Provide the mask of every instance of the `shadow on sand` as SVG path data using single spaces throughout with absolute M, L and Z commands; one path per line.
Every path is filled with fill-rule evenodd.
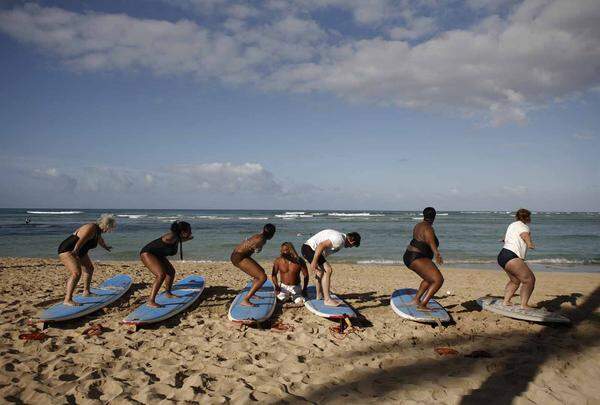
M 541 331 L 534 333 L 513 333 L 509 340 L 506 333 L 477 335 L 478 338 L 490 339 L 494 341 L 483 343 L 481 349 L 495 352 L 493 361 L 487 365 L 491 367 L 492 372 L 479 388 L 473 390 L 462 398 L 461 404 L 502 403 L 510 403 L 516 397 L 526 391 L 528 385 L 535 377 L 542 365 L 555 350 L 554 338 L 560 338 L 566 327 L 574 333 L 578 325 L 584 320 L 593 318 L 593 313 L 600 305 L 600 286 L 580 306 L 565 313 L 572 321 L 572 325 L 558 329 L 546 326 Z M 425 381 L 432 381 L 445 377 L 467 377 L 473 373 L 479 362 L 490 360 L 465 357 L 450 356 L 436 358 L 426 357 L 412 363 L 378 369 L 371 372 L 356 373 L 353 377 L 340 383 L 322 384 L 301 398 L 307 402 L 322 403 L 346 397 L 352 398 L 353 402 L 358 401 L 362 398 L 370 400 L 409 385 L 413 386 Z M 370 346 L 368 350 L 347 352 L 348 361 L 357 361 L 358 358 L 371 356 L 376 353 L 386 354 L 399 351 L 405 342 L 396 342 Z M 579 334 L 577 346 L 560 347 L 564 356 L 579 353 L 587 347 L 600 344 L 595 333 Z M 470 341 L 473 336 L 460 336 L 451 338 L 435 338 L 427 342 L 419 342 L 431 347 L 460 345 Z M 523 361 L 522 353 L 537 353 L 533 360 Z M 378 387 L 368 392 L 360 392 L 360 387 L 366 387 L 367 391 L 374 386 Z M 279 401 L 278 404 L 283 404 L 287 401 Z M 510 342 L 520 342 L 515 345 Z

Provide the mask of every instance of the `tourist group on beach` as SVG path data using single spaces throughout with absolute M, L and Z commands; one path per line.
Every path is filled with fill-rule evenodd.
M 307 240 L 301 247 L 301 258 L 290 241 L 281 244 L 280 255 L 274 262 L 271 276 L 279 301 L 291 300 L 298 304 L 304 302 L 308 284 L 310 267 L 316 281 L 317 299 L 323 299 L 326 306 L 339 306 L 341 302 L 331 297 L 331 281 L 333 269 L 327 258 L 344 248 L 360 247 L 362 237 L 356 232 L 343 233 L 332 229 L 327 229 L 319 232 Z M 433 227 L 437 211 L 432 206 L 423 209 L 423 220 L 414 226 L 412 237 L 403 256 L 403 261 L 406 266 L 420 276 L 422 280 L 411 304 L 421 311 L 431 311 L 427 304 L 443 284 L 444 279 L 438 267 L 444 262 L 439 249 L 440 244 Z M 115 229 L 116 221 L 113 215 L 104 214 L 94 223 L 87 223 L 78 228 L 59 245 L 58 254 L 61 261 L 71 274 L 67 282 L 64 304 L 72 306 L 78 305 L 73 299 L 74 290 L 83 274 L 83 295 L 90 295 L 90 286 L 94 268 L 88 252 L 99 245 L 108 251 L 112 248 L 106 244 L 102 235 Z M 525 261 L 527 250 L 534 248 L 528 224 L 531 222 L 531 211 L 520 208 L 516 213 L 516 220 L 508 226 L 503 240 L 504 244 L 497 258 L 498 263 L 510 278 L 505 288 L 504 305 L 511 305 L 511 299 L 520 286 L 521 307 L 525 309 L 535 286 L 535 276 Z M 145 245 L 140 252 L 141 261 L 155 277 L 147 302 L 149 307 L 161 307 L 155 299 L 163 283 L 167 299 L 175 297 L 171 292 L 175 276 L 175 269 L 167 257 L 176 255 L 178 251 L 183 259 L 182 243 L 193 239 L 191 225 L 183 221 L 174 221 L 168 232 Z M 251 299 L 267 280 L 266 271 L 251 256 L 260 252 L 265 244 L 274 237 L 277 228 L 272 224 L 266 224 L 260 232 L 244 240 L 233 249 L 230 260 L 234 266 L 252 277 L 253 285 L 243 299 L 240 305 L 255 306 Z

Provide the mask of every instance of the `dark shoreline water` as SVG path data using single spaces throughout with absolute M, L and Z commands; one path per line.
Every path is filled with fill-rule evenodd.
M 0 209 L 0 257 L 56 257 L 56 248 L 61 241 L 82 223 L 93 221 L 105 211 L 117 215 L 118 227 L 116 232 L 104 236 L 108 243 L 114 247 L 112 254 L 96 248 L 91 255 L 94 260 L 137 260 L 139 249 L 146 243 L 167 231 L 170 223 L 177 219 L 192 223 L 195 239 L 183 245 L 186 260 L 215 261 L 226 261 L 235 244 L 259 230 L 264 223 L 271 222 L 279 228 L 274 239 L 256 259 L 267 261 L 277 256 L 280 242 L 291 241 L 297 248 L 314 233 L 327 228 L 337 229 L 343 232 L 359 231 L 364 239 L 360 248 L 344 250 L 335 256 L 332 261 L 379 265 L 400 264 L 405 247 L 410 239 L 412 228 L 420 219 L 420 213 L 415 211 L 291 211 L 265 210 L 225 210 L 57 209 L 20 208 L 16 209 Z M 537 249 L 529 253 L 528 261 L 536 270 L 578 272 L 600 272 L 600 213 L 534 212 L 531 230 Z M 512 213 L 504 211 L 441 211 L 434 225 L 441 242 L 441 250 L 446 262 L 445 267 L 480 268 L 498 269 L 495 260 L 507 225 L 513 221 Z M 25 217 L 31 217 L 31 224 L 25 225 Z

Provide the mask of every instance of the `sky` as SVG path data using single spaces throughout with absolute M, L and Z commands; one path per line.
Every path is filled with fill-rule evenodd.
M 318 209 L 411 210 L 431 205 L 442 210 L 529 209 L 559 211 L 597 211 L 600 207 L 600 5 L 597 0 L 299 0 L 235 1 L 224 0 L 56 1 L 22 2 L 7 0 L 0 7 L 0 207 L 60 208 Z

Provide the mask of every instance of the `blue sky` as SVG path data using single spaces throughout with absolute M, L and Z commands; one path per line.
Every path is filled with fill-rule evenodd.
M 524 206 L 537 210 L 598 210 L 600 199 L 600 26 L 600 5 L 597 1 L 503 0 L 440 1 L 436 0 L 317 0 L 246 2 L 220 0 L 151 0 L 132 2 L 2 2 L 0 12 L 0 207 L 152 208 L 417 209 L 430 204 L 443 209 L 513 209 Z

